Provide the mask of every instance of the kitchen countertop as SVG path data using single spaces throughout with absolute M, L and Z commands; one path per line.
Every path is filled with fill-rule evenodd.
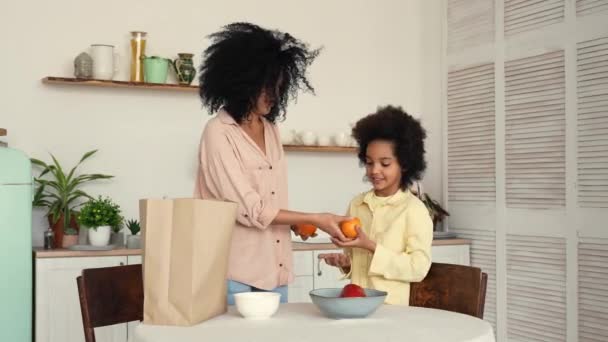
M 34 258 L 50 258 L 73 257 L 90 257 L 113 256 L 137 256 L 141 255 L 141 249 L 130 249 L 122 248 L 106 251 L 75 251 L 67 249 L 60 249 L 46 250 L 41 247 L 34 247 L 33 252 Z M 340 249 L 331 243 L 313 243 L 293 242 L 293 251 L 312 251 L 317 250 Z M 471 244 L 471 241 L 466 239 L 441 239 L 433 241 L 433 246 L 443 246 Z

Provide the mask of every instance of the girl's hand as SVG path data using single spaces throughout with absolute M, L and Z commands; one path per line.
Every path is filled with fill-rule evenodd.
M 368 237 L 363 231 L 359 225 L 354 229 L 356 229 L 357 233 L 357 237 L 355 239 L 348 241 L 341 241 L 337 239 L 333 238 L 331 239 L 334 244 L 340 247 L 345 248 L 359 248 L 367 250 L 374 254 L 376 247 L 376 243 L 370 239 Z
M 318 258 L 324 260 L 326 264 L 336 267 L 343 268 L 343 269 L 350 268 L 351 262 L 350 263 L 350 258 L 346 255 L 342 253 L 324 253 L 318 255 Z

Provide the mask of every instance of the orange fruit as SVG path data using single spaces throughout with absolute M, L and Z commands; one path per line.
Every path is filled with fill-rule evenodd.
M 344 235 L 349 238 L 356 238 L 357 236 L 357 232 L 355 228 L 355 227 L 360 226 L 361 226 L 361 221 L 357 218 L 353 218 L 353 219 L 340 222 L 340 226 L 341 230 Z
M 298 232 L 298 234 L 302 237 L 311 237 L 316 232 L 317 228 L 317 227 L 311 224 L 296 224 L 296 228 Z

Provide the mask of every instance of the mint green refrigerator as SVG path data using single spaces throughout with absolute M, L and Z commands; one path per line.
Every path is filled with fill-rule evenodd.
M 29 158 L 21 152 L 13 149 L 0 147 L 0 279 L 0 341 L 22 342 L 32 342 L 32 232 L 32 183 L 31 164 Z

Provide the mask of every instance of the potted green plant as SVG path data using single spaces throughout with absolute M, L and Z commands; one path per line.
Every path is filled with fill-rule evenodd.
M 112 227 L 111 232 L 111 237 L 110 244 L 122 247 L 124 247 L 125 243 L 125 234 L 123 231 L 123 225 L 121 224 L 120 226 Z
M 134 220 L 129 220 L 125 223 L 127 228 L 131 233 L 131 234 L 127 239 L 127 248 L 132 249 L 136 249 L 141 248 L 141 239 L 140 235 L 138 235 L 141 229 L 140 224 L 138 220 L 132 219 Z
M 438 202 L 434 200 L 426 193 L 424 193 L 422 200 L 428 210 L 430 215 L 433 222 L 433 230 L 435 231 L 437 227 L 437 224 L 442 222 L 446 216 L 449 216 L 449 213 L 444 209 L 442 207 Z
M 76 174 L 77 168 L 86 160 L 95 154 L 98 150 L 93 150 L 84 154 L 76 165 L 66 174 L 63 168 L 53 154 L 51 153 L 52 163 L 48 164 L 38 159 L 31 158 L 32 164 L 42 169 L 38 177 L 34 178 L 34 182 L 36 186 L 32 206 L 48 208 L 46 214 L 50 226 L 55 234 L 55 246 L 58 247 L 62 246 L 64 231 L 69 228 L 79 229 L 75 217 L 77 214 L 76 208 L 82 204 L 80 199 L 89 199 L 93 198 L 85 192 L 81 190 L 82 185 L 95 180 L 112 178 L 113 176 L 102 174 Z
M 84 227 L 88 228 L 88 235 L 90 244 L 94 246 L 107 246 L 110 240 L 112 230 L 121 229 L 123 220 L 120 207 L 109 198 L 103 198 L 100 196 L 96 199 L 90 200 L 83 205 L 78 216 L 79 223 Z
M 78 243 L 78 230 L 77 230 L 73 228 L 69 228 L 65 229 L 63 238 L 62 245 L 63 248 L 67 248 Z

